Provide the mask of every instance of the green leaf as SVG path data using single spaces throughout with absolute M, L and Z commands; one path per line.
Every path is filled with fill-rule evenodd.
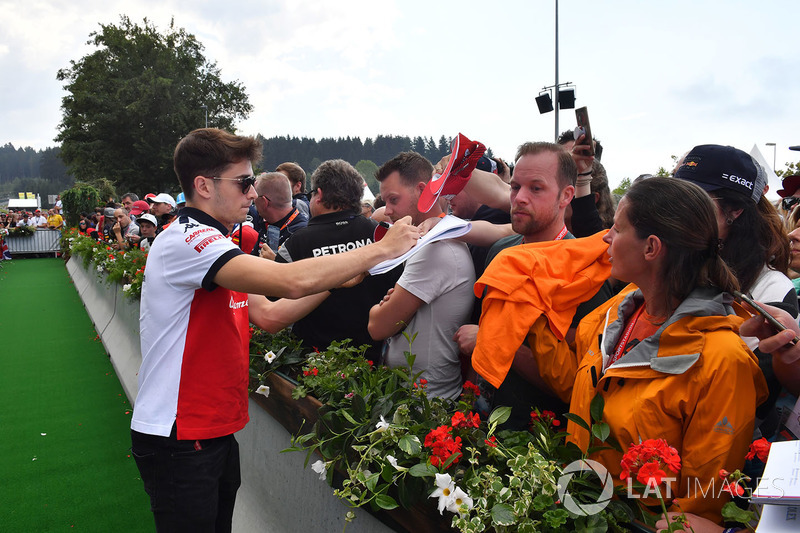
M 354 415 L 359 418 L 364 418 L 367 412 L 365 403 L 364 399 L 361 395 L 355 394 L 351 401 L 352 410 Z
M 538 511 L 543 511 L 551 507 L 554 502 L 552 496 L 544 494 L 538 494 L 533 500 L 533 508 Z
M 566 523 L 567 519 L 569 518 L 569 514 L 566 510 L 562 509 L 553 510 L 547 511 L 542 515 L 547 522 L 552 528 L 556 528 Z
M 494 525 L 505 526 L 510 526 L 514 524 L 515 520 L 515 515 L 511 506 L 501 503 L 493 506 L 491 512 L 492 522 Z
M 590 406 L 590 412 L 592 420 L 598 422 L 602 421 L 603 417 L 604 405 L 604 399 L 600 393 L 597 393 L 592 400 Z
M 511 413 L 511 407 L 502 406 L 494 409 L 489 417 L 489 425 L 501 425 L 506 422 L 509 418 Z
M 592 426 L 592 434 L 598 439 L 602 441 L 606 440 L 610 434 L 610 428 L 608 424 L 604 422 L 600 422 Z
M 380 494 L 376 496 L 375 501 L 378 506 L 383 509 L 389 510 L 397 508 L 398 506 L 397 502 L 390 496 L 384 494 Z
M 588 431 L 591 431 L 590 426 L 579 416 L 575 414 L 571 413 L 564 413 L 564 417 L 580 426 Z
M 375 488 L 379 479 L 379 473 L 374 473 L 365 479 L 365 484 L 368 490 L 375 493 Z
M 409 469 L 409 473 L 414 477 L 434 477 L 438 470 L 430 465 L 424 463 L 420 463 L 413 466 Z
M 747 524 L 756 518 L 753 512 L 741 509 L 733 502 L 727 502 L 722 509 L 722 516 L 726 522 L 735 522 L 741 524 Z
M 414 456 L 419 454 L 421 450 L 421 444 L 418 437 L 415 435 L 404 435 L 398 443 L 400 449 L 410 456 Z
M 344 418 L 352 424 L 354 425 L 358 425 L 358 423 L 347 410 L 343 409 L 339 411 Z
M 604 533 L 608 531 L 608 523 L 605 517 L 600 514 L 596 514 L 585 517 L 579 517 L 575 524 L 575 529 L 576 533 Z

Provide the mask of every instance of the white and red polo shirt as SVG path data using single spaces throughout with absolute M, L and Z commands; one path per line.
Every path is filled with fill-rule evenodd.
M 248 420 L 249 330 L 248 295 L 218 286 L 212 280 L 222 266 L 242 252 L 227 236 L 227 229 L 218 221 L 198 209 L 187 207 L 182 209 L 176 220 L 155 239 L 148 255 L 141 298 L 140 323 L 142 362 L 138 378 L 139 386 L 131 426 L 133 430 L 150 435 L 169 436 L 173 425 L 177 425 L 177 438 L 181 440 L 209 439 L 231 434 L 243 428 Z

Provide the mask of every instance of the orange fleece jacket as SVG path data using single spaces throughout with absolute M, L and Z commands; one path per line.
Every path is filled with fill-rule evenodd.
M 610 274 L 610 264 L 607 252 L 608 245 L 602 240 L 606 230 L 589 237 L 520 245 L 501 251 L 490 264 L 483 275 L 475 284 L 474 291 L 479 298 L 486 288 L 483 301 L 476 346 L 472 357 L 473 368 L 495 387 L 499 387 L 510 369 L 516 350 L 520 347 L 537 318 L 543 314 L 547 317 L 549 327 L 559 340 L 563 340 L 579 305 L 593 296 Z M 530 346 L 535 351 L 537 346 Z

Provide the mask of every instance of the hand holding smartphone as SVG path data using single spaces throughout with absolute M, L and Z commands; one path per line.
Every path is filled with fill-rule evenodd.
M 756 313 L 764 318 L 777 333 L 788 329 L 756 302 L 739 291 L 735 291 L 733 294 L 736 298 L 745 303 L 749 307 L 753 309 Z M 800 338 L 796 334 L 793 340 L 789 341 L 789 345 L 796 346 L 800 342 Z
M 579 143 L 582 145 L 588 145 L 589 149 L 585 154 L 588 155 L 595 156 L 594 144 L 590 126 L 587 107 L 576 108 L 575 112 L 578 126 L 574 133 L 576 143 L 581 134 L 584 136 L 582 141 Z

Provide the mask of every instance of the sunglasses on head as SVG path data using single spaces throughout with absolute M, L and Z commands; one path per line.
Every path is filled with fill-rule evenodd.
M 781 205 L 783 209 L 787 211 L 791 211 L 796 204 L 800 203 L 800 197 L 795 197 L 793 196 L 785 198 L 781 201 Z
M 216 180 L 233 181 L 240 184 L 242 193 L 246 195 L 250 188 L 255 185 L 256 177 L 252 175 L 248 176 L 237 178 L 231 178 L 211 177 L 212 180 Z

